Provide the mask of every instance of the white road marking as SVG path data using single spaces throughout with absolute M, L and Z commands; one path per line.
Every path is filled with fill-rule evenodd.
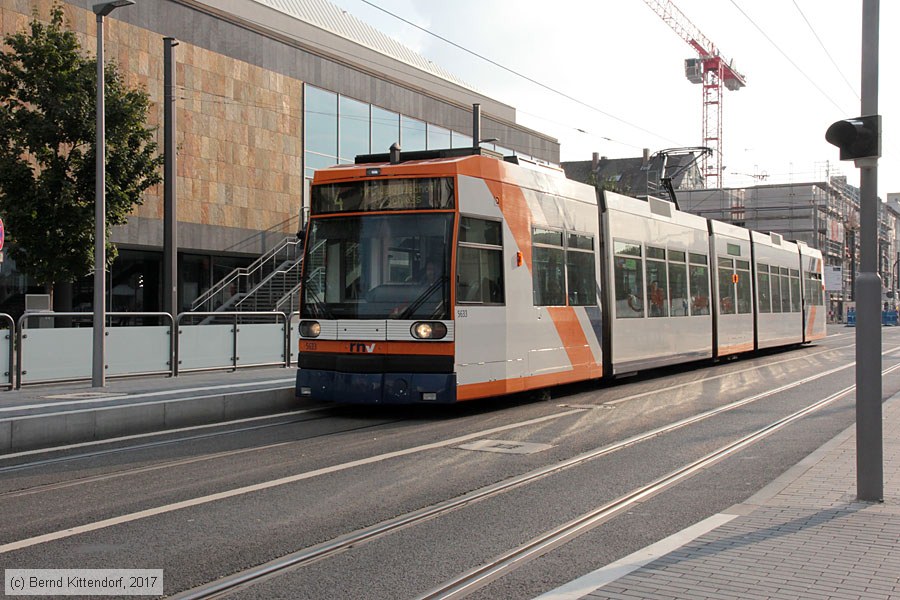
M 198 506 L 221 500 L 240 496 L 305 480 L 420 452 L 460 444 L 469 440 L 517 428 L 524 427 L 585 412 L 580 408 L 525 421 L 502 426 L 469 434 L 451 439 L 387 453 L 264 482 L 140 511 L 71 528 L 0 545 L 0 554 L 6 553 L 61 539 L 191 507 Z
M 719 513 L 621 559 L 585 575 L 562 586 L 539 596 L 534 600 L 577 600 L 612 582 L 617 580 L 683 546 L 703 535 L 736 518 L 738 515 Z

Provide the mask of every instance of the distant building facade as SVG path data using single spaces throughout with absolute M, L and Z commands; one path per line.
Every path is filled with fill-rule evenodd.
M 635 197 L 651 196 L 666 197 L 660 181 L 664 177 L 671 177 L 674 189 L 694 189 L 703 187 L 703 178 L 694 154 L 688 154 L 668 157 L 655 153 L 651 155 L 649 149 L 644 149 L 643 157 L 610 159 L 595 152 L 591 161 L 569 161 L 561 163 L 567 177 L 574 180 L 595 185 L 600 188 Z
M 558 140 L 516 124 L 515 108 L 492 99 L 324 0 L 154 0 L 119 9 L 105 19 L 105 52 L 108 59 L 117 61 L 128 85 L 145 87 L 151 98 L 150 124 L 159 127 L 157 139 L 162 152 L 163 37 L 176 37 L 178 239 L 179 243 L 179 292 L 181 309 L 231 270 L 247 263 L 299 229 L 309 182 L 315 169 L 352 161 L 357 154 L 385 151 L 397 141 L 404 150 L 472 146 L 472 104 L 482 105 L 482 137 L 498 140 L 483 146 L 508 154 L 518 153 L 554 163 L 559 161 Z M 109 272 L 109 309 L 155 311 L 161 307 L 163 197 L 162 186 L 149 190 L 124 226 L 113 229 L 111 240 L 119 247 L 119 256 Z M 62 0 L 67 26 L 76 32 L 85 53 L 93 55 L 96 48 L 95 0 Z M 27 30 L 34 15 L 48 21 L 53 0 L 0 3 L 0 35 Z M 0 270 L 0 312 L 19 312 L 23 293 L 39 291 L 7 260 Z M 75 309 L 90 309 L 92 284 L 90 276 L 75 284 Z

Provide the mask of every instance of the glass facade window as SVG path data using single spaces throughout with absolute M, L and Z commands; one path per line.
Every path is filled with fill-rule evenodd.
M 371 147 L 373 153 L 388 153 L 392 144 L 400 142 L 400 117 L 398 113 L 389 111 L 372 105 L 371 112 L 372 119 L 371 130 Z
M 368 104 L 342 96 L 339 100 L 339 151 L 341 162 L 346 163 L 353 163 L 357 155 L 370 153 L 370 108 Z
M 425 122 L 401 115 L 400 119 L 401 135 L 400 142 L 403 151 L 417 151 L 426 150 L 426 126 Z
M 451 131 L 451 148 L 469 148 L 473 147 L 473 140 L 471 136 L 466 135 L 459 133 L 455 131 Z
M 427 149 L 445 149 L 451 147 L 451 135 L 450 130 L 429 123 L 427 126 Z
M 306 175 L 310 177 L 315 169 L 333 165 L 338 162 L 338 98 L 337 94 L 306 85 L 304 120 L 305 118 L 305 161 Z

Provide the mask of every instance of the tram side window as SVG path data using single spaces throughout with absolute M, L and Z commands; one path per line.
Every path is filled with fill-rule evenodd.
M 643 304 L 642 261 L 642 249 L 640 244 L 615 240 L 614 245 L 614 269 L 616 318 L 642 318 L 644 314 Z
M 810 305 L 816 305 L 818 306 L 823 304 L 823 297 L 821 281 L 818 273 L 812 272 L 805 272 L 806 286 L 806 296 Z
M 668 270 L 670 297 L 670 312 L 671 316 L 688 316 L 689 312 L 687 267 L 686 262 L 686 253 L 682 251 L 677 251 L 669 249 L 668 252 Z
M 534 228 L 533 233 L 532 256 L 533 278 L 533 298 L 535 306 L 566 306 L 565 269 L 565 253 L 563 245 L 563 232 Z
M 801 312 L 802 309 L 801 302 L 800 281 L 799 270 L 791 269 L 789 274 L 790 276 L 791 298 L 791 312 Z
M 505 300 L 504 292 L 501 226 L 499 222 L 464 217 L 460 218 L 457 283 L 457 301 L 462 303 L 503 304 Z
M 781 289 L 781 312 L 786 313 L 792 312 L 791 311 L 790 282 L 789 269 L 781 267 L 780 270 L 781 275 L 780 279 Z
M 596 305 L 596 290 L 594 241 L 593 237 L 569 233 L 567 237 L 566 252 L 566 263 L 568 290 L 568 301 L 570 306 Z
M 735 314 L 735 286 L 733 280 L 734 274 L 735 276 L 733 259 L 723 258 L 719 258 L 718 263 L 719 300 L 720 304 L 719 309 L 721 314 Z
M 780 267 L 773 266 L 771 269 L 771 285 L 772 307 L 772 313 L 782 313 L 781 277 L 780 272 Z
M 668 317 L 669 307 L 667 292 L 668 288 L 665 257 L 666 259 L 665 249 L 647 246 L 647 259 L 646 276 L 649 317 Z
M 737 277 L 737 308 L 739 314 L 748 314 L 752 312 L 752 306 L 751 285 L 749 261 L 737 260 L 735 265 Z
M 772 313 L 772 301 L 770 289 L 770 283 L 769 266 L 761 263 L 757 265 L 758 300 L 760 313 Z
M 695 253 L 689 253 L 689 267 L 690 283 L 691 305 L 691 316 L 710 315 L 709 298 L 709 276 L 707 255 Z

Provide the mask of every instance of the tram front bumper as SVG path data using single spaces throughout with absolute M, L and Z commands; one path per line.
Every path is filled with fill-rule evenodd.
M 298 368 L 296 384 L 296 397 L 318 401 L 352 404 L 405 404 L 428 403 L 456 403 L 456 373 L 348 373 L 330 370 Z

